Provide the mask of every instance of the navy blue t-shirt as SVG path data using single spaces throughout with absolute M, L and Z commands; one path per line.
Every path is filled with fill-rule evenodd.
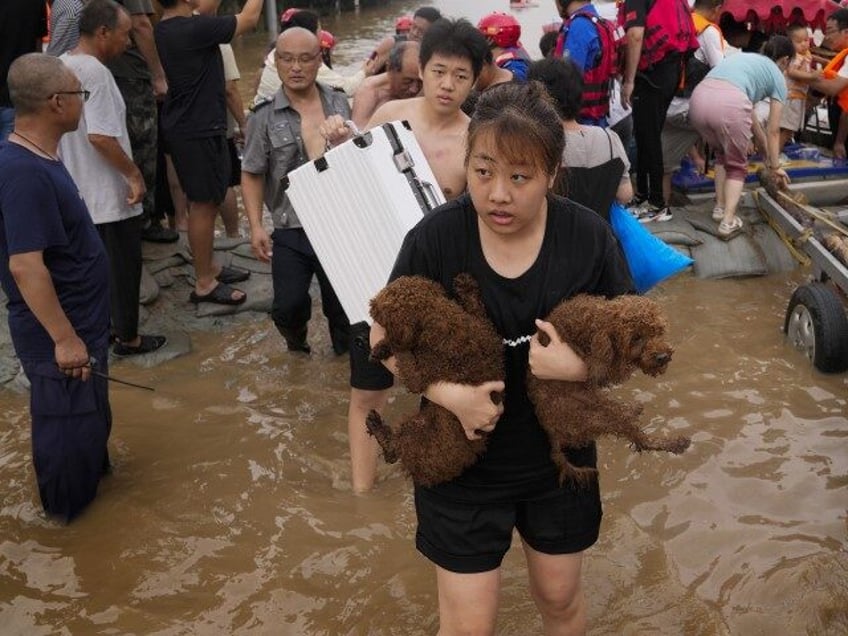
M 535 415 L 526 390 L 530 337 L 536 332 L 535 319 L 546 317 L 559 302 L 581 293 L 610 297 L 633 291 L 631 276 L 618 244 L 607 223 L 593 212 L 567 199 L 551 195 L 548 199 L 548 213 L 544 239 L 537 260 L 525 273 L 514 279 L 502 277 L 488 265 L 481 247 L 477 215 L 469 195 L 465 194 L 428 214 L 406 236 L 390 278 L 406 275 L 420 275 L 436 281 L 452 293 L 454 279 L 458 273 L 469 272 L 478 283 L 488 316 L 503 339 L 506 376 L 505 409 L 489 439 L 486 453 L 455 480 L 433 487 L 444 495 L 458 500 L 475 501 L 496 501 L 526 498 L 557 487 L 557 471 L 551 459 L 549 442 Z M 595 465 L 594 445 L 568 452 L 569 460 L 576 465 Z
M 27 306 L 9 269 L 9 255 L 41 251 L 61 305 L 77 334 L 90 350 L 105 349 L 108 345 L 109 331 L 109 271 L 107 254 L 85 204 L 63 163 L 42 158 L 15 143 L 0 143 L 0 282 L 8 298 L 8 318 L 12 340 L 19 359 L 33 361 L 54 360 L 56 347 L 49 335 Z
M 168 84 L 168 91 L 162 107 L 162 129 L 167 139 L 186 139 L 225 135 L 227 127 L 224 68 L 219 45 L 230 42 L 234 36 L 237 23 L 236 16 L 199 16 L 185 17 L 179 16 L 160 21 L 154 28 L 155 41 Z

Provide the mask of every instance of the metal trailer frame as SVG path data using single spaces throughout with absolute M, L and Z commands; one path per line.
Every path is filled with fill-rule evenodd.
M 798 287 L 793 294 L 787 309 L 783 330 L 796 348 L 802 350 L 820 371 L 836 373 L 848 370 L 848 316 L 846 312 L 844 297 L 848 295 L 848 269 L 778 203 L 763 190 L 757 190 L 758 208 L 765 214 L 793 241 L 803 236 L 804 240 L 796 247 L 809 257 L 813 266 L 814 282 Z M 828 282 L 837 288 L 829 287 Z

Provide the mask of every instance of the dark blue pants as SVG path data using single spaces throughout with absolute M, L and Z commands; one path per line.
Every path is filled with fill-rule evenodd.
M 323 312 L 328 322 L 333 350 L 338 354 L 343 354 L 348 350 L 350 326 L 346 315 L 303 229 L 275 229 L 272 235 L 273 245 L 272 268 L 274 295 L 271 314 L 274 324 L 287 341 L 305 342 L 308 322 L 311 316 L 312 302 L 309 292 L 312 276 L 317 276 L 321 294 Z
M 22 361 L 23 368 L 31 384 L 31 419 L 33 459 L 39 492 L 44 510 L 49 514 L 69 521 L 82 512 L 95 496 L 100 479 L 109 468 L 107 443 L 111 428 L 111 413 L 106 379 L 92 375 L 86 382 L 64 376 L 54 361 L 39 362 Z M 96 369 L 107 374 L 108 350 L 92 352 L 98 362 Z

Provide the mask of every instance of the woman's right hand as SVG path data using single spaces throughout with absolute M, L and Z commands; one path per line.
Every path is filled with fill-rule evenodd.
M 491 393 L 503 393 L 505 386 L 504 381 L 491 381 L 476 386 L 444 382 L 440 382 L 430 385 L 424 395 L 428 399 L 452 412 L 461 421 L 466 437 L 470 440 L 480 439 L 480 432 L 489 433 L 494 430 L 496 424 L 504 409 L 502 399 L 497 405 L 492 401 Z

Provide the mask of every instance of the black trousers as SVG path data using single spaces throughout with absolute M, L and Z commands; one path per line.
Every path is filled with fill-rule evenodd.
M 126 342 L 134 339 L 138 334 L 140 285 L 142 263 L 141 232 L 142 216 L 137 216 L 132 218 L 110 223 L 105 223 L 96 225 L 107 252 L 110 265 L 110 303 L 113 334 L 121 341 Z
M 661 134 L 667 111 L 677 89 L 680 80 L 681 62 L 679 57 L 675 56 L 655 65 L 647 71 L 637 73 L 632 99 L 633 117 L 633 133 L 637 148 L 636 169 L 636 189 L 638 194 L 646 196 L 651 204 L 658 206 L 665 205 L 662 188 L 663 170 L 663 157 L 661 139 Z
M 309 289 L 313 274 L 318 278 L 322 301 L 322 310 L 328 321 L 333 349 L 338 353 L 347 352 L 350 329 L 349 321 L 303 229 L 275 229 L 272 235 L 273 244 L 272 271 L 274 293 L 271 316 L 276 327 L 286 339 L 305 340 L 308 322 L 311 316 L 312 304 Z

